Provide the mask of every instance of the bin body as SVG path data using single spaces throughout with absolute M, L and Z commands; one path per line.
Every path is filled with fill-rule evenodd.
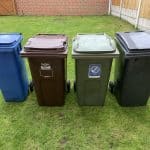
M 114 43 L 112 43 L 111 39 L 108 40 L 109 36 L 108 38 L 105 34 L 88 34 L 82 35 L 78 34 L 73 43 L 73 47 L 72 54 L 74 59 L 75 57 L 75 64 L 76 84 L 76 88 L 78 103 L 79 105 L 88 106 L 103 106 L 105 100 L 109 78 L 111 67 L 113 57 L 116 57 L 119 53 L 116 51 Z M 106 45 L 104 45 L 100 42 L 105 42 Z
M 59 106 L 64 105 L 65 92 L 66 84 L 66 67 L 67 47 L 67 39 L 65 35 L 56 35 L 40 34 L 28 40 L 27 44 L 25 45 L 24 52 L 21 53 L 21 55 L 28 58 L 29 63 L 32 76 L 35 87 L 35 90 L 37 97 L 38 102 L 40 106 Z
M 150 34 L 145 32 L 133 32 L 129 33 L 117 33 L 116 36 L 117 45 L 120 51 L 121 57 L 116 61 L 115 66 L 115 73 L 114 80 L 115 78 L 114 85 L 114 94 L 116 95 L 118 102 L 121 106 L 143 106 L 147 104 L 148 99 L 150 95 Z
M 21 51 L 21 47 L 22 35 L 18 33 L 13 33 L 15 34 L 0 34 L 0 88 L 4 97 L 4 98 L 7 102 L 18 101 L 24 101 L 28 94 L 28 80 L 27 76 L 26 71 L 24 60 L 20 57 L 19 52 Z
M 81 60 L 83 59 L 77 59 L 75 60 L 76 68 L 76 86 L 78 101 L 79 105 L 98 105 L 103 106 L 107 90 L 107 84 L 108 84 L 111 67 L 112 62 L 112 58 L 98 59 L 94 59 L 87 59 Z M 99 78 L 89 78 L 88 74 L 90 65 L 100 66 L 102 72 L 103 72 Z

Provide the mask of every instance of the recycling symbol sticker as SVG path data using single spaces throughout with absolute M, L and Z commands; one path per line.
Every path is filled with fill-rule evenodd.
M 100 78 L 101 74 L 101 69 L 100 64 L 91 64 L 89 65 L 88 76 L 90 78 Z

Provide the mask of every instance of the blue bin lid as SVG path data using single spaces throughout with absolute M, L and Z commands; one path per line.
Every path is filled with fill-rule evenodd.
M 22 39 L 22 37 L 21 33 L 4 33 L 0 34 L 0 47 L 4 47 L 3 46 L 5 47 L 8 46 L 6 47 L 14 45 L 15 43 Z

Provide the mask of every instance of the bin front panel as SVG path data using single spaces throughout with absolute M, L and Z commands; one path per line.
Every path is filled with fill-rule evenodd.
M 20 57 L 18 53 L 18 52 L 20 49 L 20 45 L 18 45 L 15 49 L 10 52 L 5 53 L 0 53 L 0 88 L 2 91 L 4 97 L 6 101 L 21 101 L 25 99 L 28 94 L 28 80 L 26 74 L 25 66 L 23 61 Z
M 124 66 L 123 70 L 122 75 L 118 81 L 121 81 L 117 83 L 120 84 L 117 86 L 118 100 L 119 104 L 120 104 L 123 106 L 139 106 L 146 105 L 148 99 L 150 95 L 150 72 L 149 68 L 150 64 L 150 58 L 148 57 L 144 57 L 140 58 L 124 59 Z
M 106 97 L 107 88 L 110 72 L 112 62 L 112 58 L 108 59 L 104 58 L 106 59 L 83 59 L 85 60 L 80 59 L 76 59 L 76 80 L 78 103 L 81 105 L 94 105 L 92 106 L 100 105 L 104 105 L 105 95 Z
M 35 89 L 39 105 L 46 106 L 60 106 L 64 104 L 65 85 L 65 59 L 56 58 L 50 57 L 36 57 L 32 58 L 29 58 L 29 61 L 32 77 L 35 84 Z

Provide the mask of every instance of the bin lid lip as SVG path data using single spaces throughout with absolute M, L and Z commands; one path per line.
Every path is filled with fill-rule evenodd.
M 146 52 L 150 52 L 150 32 L 142 31 L 135 31 L 133 32 L 120 32 L 116 33 L 116 37 L 125 48 L 126 51 L 132 53 Z
M 24 48 L 26 52 L 30 51 L 35 52 L 47 52 L 52 53 L 50 52 L 54 53 L 62 51 L 65 51 L 66 50 L 67 42 L 67 37 L 65 35 L 61 34 L 39 34 L 35 36 L 31 38 L 30 38 L 24 47 Z
M 21 36 L 22 36 L 21 33 L 1 33 L 0 36 L 0 43 L 1 47 L 3 44 L 5 46 L 14 44 L 19 41 L 17 40 L 20 40 Z
M 96 53 L 108 53 L 115 52 L 116 48 L 116 46 L 114 42 L 109 36 L 104 33 L 100 33 L 96 34 L 78 34 L 75 38 L 73 42 L 73 50 L 78 53 L 91 53 L 89 54 Z

